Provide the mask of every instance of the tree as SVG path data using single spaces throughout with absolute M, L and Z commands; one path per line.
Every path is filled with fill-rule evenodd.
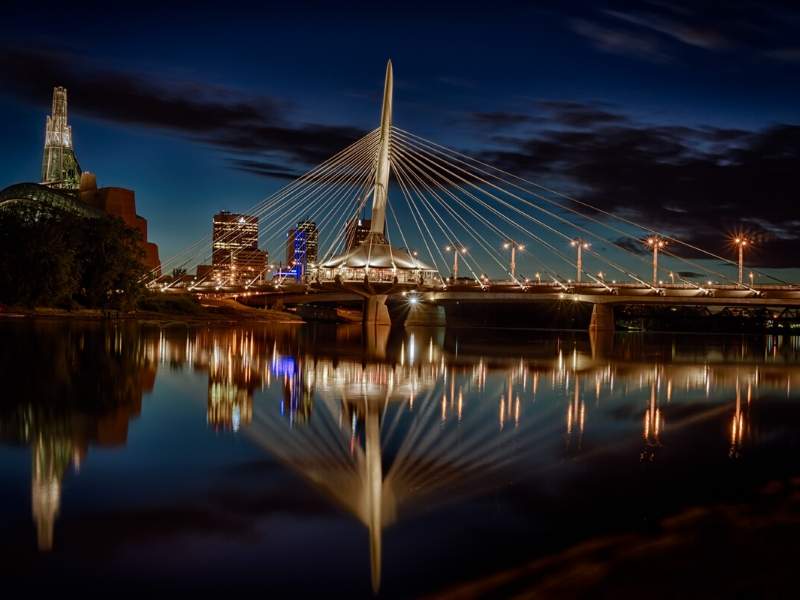
M 138 233 L 126 227 L 122 221 L 108 217 L 87 217 L 62 209 L 39 203 L 16 203 L 0 210 L 0 302 L 30 306 L 68 306 L 76 302 L 91 307 L 115 307 L 124 308 L 132 306 L 140 292 L 139 280 L 144 271 L 141 261 L 141 251 L 138 244 Z

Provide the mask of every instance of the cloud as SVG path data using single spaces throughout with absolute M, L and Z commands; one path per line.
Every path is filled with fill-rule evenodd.
M 622 115 L 605 110 L 604 105 L 597 103 L 586 103 L 570 101 L 547 100 L 538 102 L 538 106 L 549 113 L 549 120 L 567 126 L 580 128 L 603 124 L 620 123 L 626 122 L 627 118 Z
M 189 82 L 172 82 L 152 79 L 136 73 L 99 67 L 85 60 L 70 55 L 5 49 L 0 55 L 0 92 L 43 106 L 48 106 L 53 84 L 68 87 L 71 112 L 120 124 L 173 132 L 228 152 L 247 155 L 247 160 L 236 159 L 231 162 L 232 167 L 271 177 L 285 177 L 299 169 L 318 164 L 362 136 L 364 132 L 354 127 L 292 122 L 291 107 L 274 98 L 249 94 L 236 89 Z M 266 156 L 278 166 L 274 169 L 253 168 L 258 159 Z
M 661 63 L 667 62 L 671 59 L 656 39 L 650 36 L 637 34 L 616 28 L 606 27 L 594 22 L 583 19 L 573 19 L 570 23 L 571 27 L 575 32 L 589 40 L 595 48 L 603 52 L 621 55 L 629 55 L 652 62 Z
M 710 28 L 699 27 L 649 13 L 640 14 L 627 12 L 608 10 L 605 14 L 634 25 L 649 29 L 668 36 L 684 44 L 711 50 L 720 50 L 728 48 L 732 45 L 723 33 Z
M 235 158 L 228 158 L 227 161 L 233 169 L 240 171 L 278 179 L 286 179 L 290 180 L 299 177 L 302 173 L 298 171 L 287 170 L 284 166 L 267 161 Z
M 800 126 L 787 124 L 776 125 L 757 131 L 703 127 L 682 127 L 636 122 L 623 114 L 618 120 L 588 121 L 583 125 L 565 129 L 559 124 L 527 134 L 495 139 L 502 147 L 481 153 L 480 159 L 518 175 L 538 179 L 555 177 L 568 181 L 581 192 L 580 199 L 602 210 L 628 215 L 636 221 L 721 255 L 732 256 L 732 249 L 726 246 L 729 235 L 742 230 L 757 240 L 749 254 L 753 266 L 793 267 L 800 238 L 800 226 L 791 225 L 799 222 L 794 191 L 796 174 L 800 169 Z M 640 241 L 620 240 L 625 247 L 640 249 Z M 567 104 L 569 110 L 580 111 L 580 107 Z M 586 111 L 592 112 L 596 107 L 588 104 Z M 676 247 L 674 252 L 686 252 Z
M 604 52 L 628 56 L 652 62 L 686 62 L 687 58 L 681 54 L 688 50 L 699 50 L 749 60 L 769 59 L 781 62 L 795 62 L 799 61 L 796 38 L 797 26 L 800 22 L 800 10 L 792 3 L 777 2 L 755 3 L 744 1 L 727 3 L 723 6 L 713 0 L 674 1 L 670 2 L 654 1 L 636 4 L 619 0 L 612 0 L 594 11 L 587 11 L 565 5 L 558 8 L 572 30 L 588 39 L 598 49 Z

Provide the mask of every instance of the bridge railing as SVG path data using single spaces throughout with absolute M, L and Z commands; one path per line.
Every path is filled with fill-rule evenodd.
M 328 268 L 321 267 L 309 270 L 307 277 L 308 282 L 318 281 L 325 282 L 360 282 L 413 284 L 427 286 L 442 283 L 436 271 L 428 270 L 409 270 L 389 268 Z

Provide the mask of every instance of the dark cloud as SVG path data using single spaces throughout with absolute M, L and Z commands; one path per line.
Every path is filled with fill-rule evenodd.
M 652 36 L 639 34 L 617 28 L 605 26 L 585 19 L 572 19 L 570 23 L 572 30 L 588 39 L 597 50 L 614 54 L 629 55 L 653 62 L 661 63 L 669 61 L 670 57 L 663 49 L 658 41 Z
M 526 136 L 495 138 L 504 147 L 482 153 L 481 159 L 513 173 L 538 179 L 555 176 L 572 182 L 581 192 L 580 199 L 600 209 L 633 216 L 636 221 L 722 255 L 732 256 L 732 249 L 726 246 L 728 237 L 736 232 L 745 232 L 756 241 L 748 254 L 753 266 L 793 267 L 800 242 L 800 215 L 796 207 L 795 180 L 800 168 L 800 126 L 784 124 L 749 132 L 730 129 L 680 127 L 638 123 L 621 118 L 607 122 L 590 122 L 578 128 L 549 127 Z M 618 240 L 624 247 L 641 252 L 641 242 L 637 240 Z M 690 256 L 694 254 L 676 246 L 671 251 Z M 569 110 L 580 110 L 570 103 Z
M 577 9 L 567 6 L 560 9 L 573 31 L 586 38 L 599 50 L 655 62 L 673 61 L 685 50 L 699 50 L 715 53 L 737 53 L 746 58 L 763 58 L 784 62 L 800 61 L 796 40 L 797 25 L 800 21 L 800 8 L 794 3 L 771 2 L 756 3 L 745 0 L 735 0 L 722 5 L 712 0 L 634 3 L 623 0 L 613 0 L 589 12 L 577 13 Z
M 321 162 L 359 138 L 365 132 L 353 127 L 291 122 L 291 107 L 273 98 L 250 95 L 235 89 L 182 82 L 177 83 L 152 80 L 140 75 L 118 70 L 104 69 L 82 59 L 43 52 L 28 52 L 5 49 L 0 55 L 0 91 L 42 106 L 47 106 L 54 85 L 63 85 L 69 89 L 70 111 L 90 117 L 128 125 L 171 131 L 227 151 L 246 154 L 252 163 L 263 154 L 279 165 L 276 169 L 248 168 L 247 161 L 243 164 L 233 162 L 234 167 L 267 176 L 287 177 L 299 167 L 307 167 Z
M 287 170 L 284 166 L 267 161 L 254 160 L 250 159 L 229 158 L 227 160 L 232 169 L 272 178 L 292 180 L 298 177 L 303 173 L 296 171 Z
M 617 113 L 610 112 L 604 108 L 604 105 L 597 103 L 592 104 L 569 101 L 545 100 L 538 103 L 539 107 L 549 113 L 548 119 L 566 126 L 583 128 L 601 124 L 620 123 L 627 121 L 626 117 Z
M 709 27 L 697 26 L 671 18 L 666 17 L 650 12 L 629 12 L 608 10 L 604 12 L 608 15 L 628 23 L 666 35 L 684 44 L 712 50 L 719 50 L 729 48 L 731 43 L 723 33 Z

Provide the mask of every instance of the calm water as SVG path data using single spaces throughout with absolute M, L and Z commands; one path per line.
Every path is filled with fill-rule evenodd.
M 0 586 L 5 590 L 113 593 L 157 585 L 159 590 L 251 590 L 270 597 L 380 597 L 636 596 L 792 596 L 800 525 L 800 337 L 626 335 L 591 340 L 587 334 L 428 329 L 365 334 L 357 327 L 161 328 L 127 324 L 0 321 L 0 491 Z

